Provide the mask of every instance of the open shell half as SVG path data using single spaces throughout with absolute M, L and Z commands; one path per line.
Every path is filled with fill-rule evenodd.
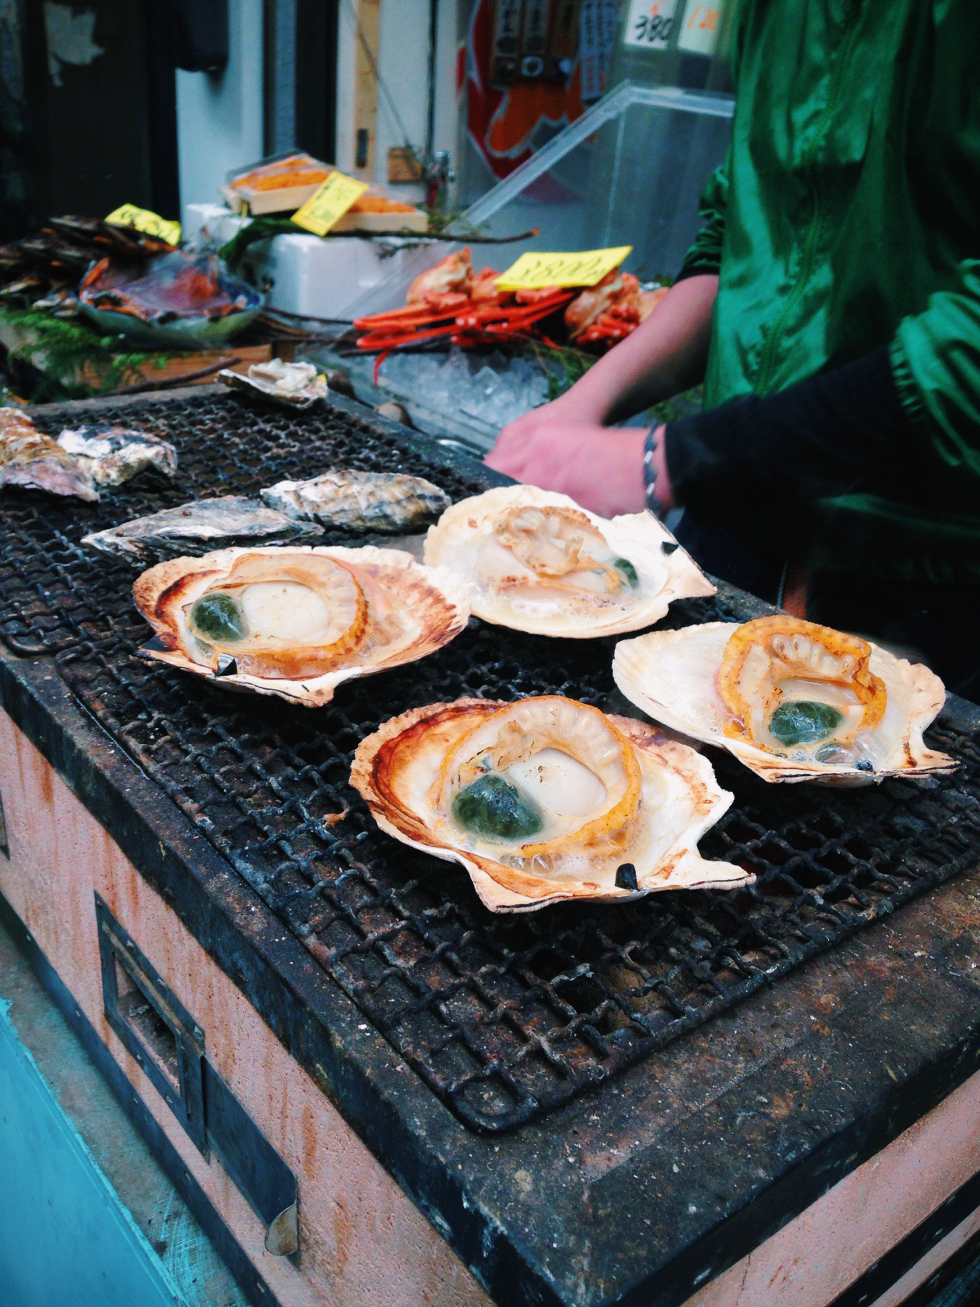
M 643 635 L 617 644 L 612 667 L 616 684 L 629 700 L 658 721 L 687 736 L 726 749 L 767 782 L 815 781 L 838 785 L 865 786 L 895 775 L 917 775 L 954 770 L 957 761 L 925 747 L 922 733 L 942 708 L 946 694 L 940 679 L 924 665 L 909 663 L 870 642 L 780 614 L 744 624 L 710 623 Z
M 474 699 L 427 705 L 389 720 L 358 746 L 350 782 L 364 796 L 379 827 L 405 844 L 466 867 L 481 901 L 493 911 L 530 911 L 565 899 L 615 900 L 674 888 L 736 888 L 755 879 L 734 864 L 704 860 L 696 848 L 699 839 L 731 805 L 733 795 L 719 788 L 709 762 L 686 745 L 667 740 L 653 727 L 558 696 L 541 696 L 511 703 Z
M 672 599 L 713 594 L 717 591 L 657 518 L 646 512 L 605 520 L 582 509 L 570 497 L 525 484 L 496 488 L 452 505 L 427 534 L 424 559 L 429 566 L 447 566 L 465 579 L 470 588 L 472 614 L 490 622 L 530 633 L 577 638 L 593 638 L 642 629 L 663 618 Z
M 232 548 L 163 562 L 142 573 L 133 586 L 136 605 L 157 633 L 141 654 L 215 680 L 230 688 L 268 694 L 311 707 L 327 704 L 341 682 L 418 660 L 445 645 L 466 627 L 469 611 L 465 587 L 451 574 L 421 566 L 405 551 L 369 547 Z

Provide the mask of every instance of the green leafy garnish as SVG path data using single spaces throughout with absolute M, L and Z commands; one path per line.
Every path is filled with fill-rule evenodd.
M 495 773 L 476 779 L 458 793 L 452 805 L 453 818 L 462 826 L 473 833 L 490 838 L 508 840 L 524 839 L 539 832 L 543 825 L 542 814 L 535 804 L 514 786 Z
M 240 611 L 233 597 L 226 593 L 211 593 L 203 596 L 193 607 L 191 617 L 196 630 L 202 635 L 210 639 L 223 642 L 234 642 L 244 638 L 245 632 Z
M 773 737 L 786 746 L 809 744 L 826 738 L 843 722 L 843 713 L 829 704 L 810 701 L 784 701 L 774 712 L 769 723 L 769 730 Z

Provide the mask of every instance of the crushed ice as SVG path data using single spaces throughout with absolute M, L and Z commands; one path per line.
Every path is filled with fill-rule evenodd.
M 541 366 L 533 360 L 520 358 L 507 359 L 499 354 L 500 368 L 494 368 L 486 362 L 474 373 L 467 357 L 457 346 L 448 354 L 395 353 L 383 362 L 380 373 L 381 382 L 385 389 L 421 404 L 436 412 L 460 412 L 498 430 L 530 410 L 546 402 L 548 397 L 548 378 Z

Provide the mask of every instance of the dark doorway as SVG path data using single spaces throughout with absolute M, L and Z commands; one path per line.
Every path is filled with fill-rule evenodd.
M 299 147 L 325 162 L 334 162 L 336 146 L 336 84 L 338 0 L 265 0 L 265 150 L 268 155 Z
M 29 144 L 28 198 L 34 221 L 68 212 L 102 217 L 124 202 L 153 209 L 169 218 L 179 218 L 175 85 L 166 0 L 84 0 L 81 4 L 28 1 L 23 7 L 22 41 L 25 115 Z

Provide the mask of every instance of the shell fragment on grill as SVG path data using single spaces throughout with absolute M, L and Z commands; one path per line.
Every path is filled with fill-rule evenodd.
M 489 622 L 532 633 L 579 638 L 597 637 L 641 629 L 664 617 L 671 599 L 717 593 L 711 584 L 662 524 L 648 512 L 606 520 L 583 510 L 568 496 L 524 485 L 497 488 L 454 504 L 428 532 L 425 547 L 425 563 L 450 567 L 470 584 L 473 614 Z
M 93 502 L 99 500 L 99 494 L 90 472 L 48 436 L 39 432 L 29 417 L 18 409 L 5 407 L 0 410 L 0 486 L 17 486 Z
M 329 702 L 342 681 L 412 662 L 440 648 L 466 627 L 469 613 L 465 590 L 453 577 L 422 567 L 406 552 L 371 548 L 272 548 L 220 550 L 197 558 L 178 558 L 161 563 L 143 573 L 134 584 L 135 604 L 157 634 L 141 654 L 217 681 L 230 688 L 274 695 L 311 708 Z
M 246 374 L 239 373 L 223 368 L 217 375 L 224 383 L 234 388 L 252 392 L 293 407 L 308 408 L 318 399 L 325 398 L 328 392 L 326 379 L 312 364 L 304 362 L 285 362 L 277 357 L 266 362 L 250 365 Z
M 176 475 L 178 460 L 174 446 L 151 434 L 116 426 L 82 427 L 62 430 L 56 443 L 88 470 L 95 483 L 102 487 L 119 485 L 149 469 L 171 479 Z
M 113 556 L 140 562 L 168 559 L 236 545 L 302 544 L 322 537 L 322 528 L 312 523 L 299 522 L 244 496 L 226 496 L 193 502 L 129 521 L 112 528 L 83 537 L 82 543 Z
M 617 644 L 613 667 L 615 682 L 631 702 L 665 725 L 688 736 L 729 750 L 767 782 L 819 781 L 840 785 L 867 785 L 895 775 L 913 776 L 954 769 L 954 759 L 926 748 L 922 733 L 942 707 L 946 695 L 940 679 L 924 665 L 908 663 L 869 641 L 779 613 L 744 624 L 714 623 L 651 633 Z
M 389 474 L 346 470 L 332 472 L 304 481 L 284 481 L 261 491 L 262 500 L 270 507 L 290 517 L 315 520 L 324 526 L 390 533 L 409 533 L 418 531 L 435 521 L 451 502 L 445 492 L 425 479 L 398 473 Z
M 350 782 L 365 798 L 378 825 L 405 844 L 466 867 L 482 902 L 493 911 L 528 911 L 566 899 L 614 900 L 674 888 L 735 888 L 755 878 L 732 864 L 704 860 L 696 843 L 728 808 L 734 796 L 718 787 L 710 763 L 689 747 L 666 739 L 652 727 L 560 696 L 541 696 L 511 703 L 474 699 L 428 705 L 389 720 L 357 747 Z

